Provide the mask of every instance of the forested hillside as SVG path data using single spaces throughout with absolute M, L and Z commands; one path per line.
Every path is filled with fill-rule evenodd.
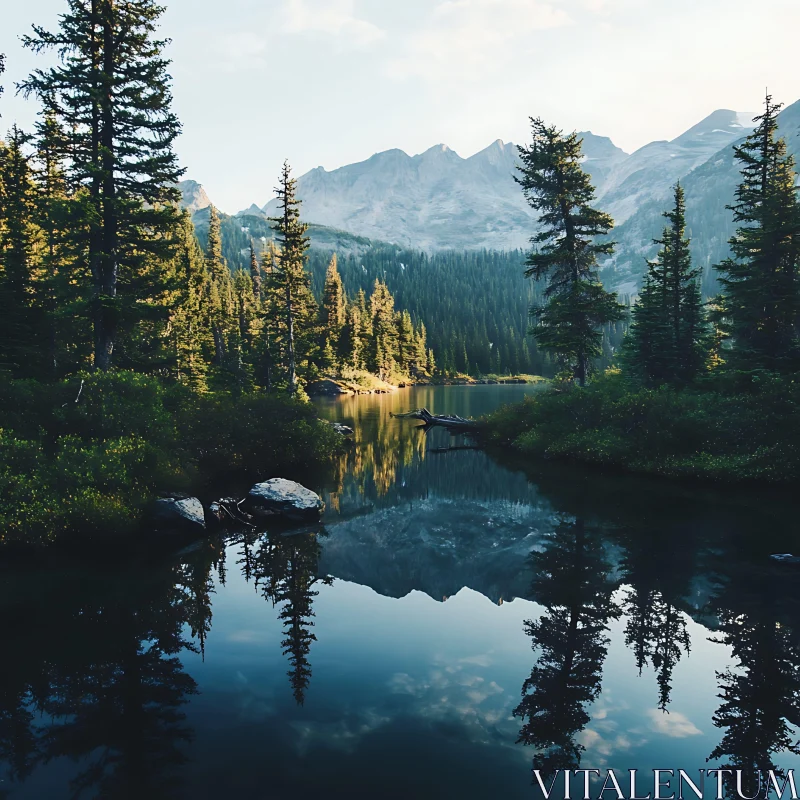
M 332 255 L 336 253 L 345 290 L 352 299 L 361 289 L 369 295 L 377 278 L 385 282 L 398 307 L 409 311 L 416 326 L 422 323 L 427 328 L 428 344 L 436 355 L 437 367 L 444 373 L 495 374 L 551 374 L 551 362 L 537 351 L 535 341 L 527 334 L 530 323 L 529 309 L 541 301 L 541 285 L 524 277 L 525 254 L 521 251 L 443 251 L 430 255 L 421 251 L 370 240 L 313 224 L 309 229 L 312 244 L 308 263 L 315 297 L 321 298 L 325 274 Z M 269 222 L 262 217 L 220 215 L 223 254 L 232 270 L 248 268 L 250 241 L 263 248 L 273 235 Z M 208 210 L 202 210 L 193 216 L 199 241 L 205 244 L 208 228 Z M 609 357 L 615 344 L 621 339 L 623 328 L 621 324 L 606 332 L 604 350 Z
M 443 372 L 536 374 L 548 371 L 548 364 L 536 351 L 535 344 L 527 335 L 530 306 L 540 300 L 538 285 L 523 278 L 524 252 L 473 251 L 467 252 L 445 251 L 432 255 L 366 239 L 319 226 L 309 226 L 312 248 L 309 252 L 309 265 L 315 297 L 321 298 L 325 274 L 332 254 L 336 253 L 345 290 L 351 299 L 362 289 L 368 295 L 377 279 L 384 280 L 399 307 L 409 311 L 415 324 L 424 323 L 428 333 L 428 344 L 436 354 L 437 365 Z M 223 254 L 232 270 L 248 268 L 250 240 L 264 248 L 273 235 L 268 220 L 254 216 L 220 216 Z M 208 211 L 202 211 L 193 215 L 199 241 L 205 243 L 208 227 Z

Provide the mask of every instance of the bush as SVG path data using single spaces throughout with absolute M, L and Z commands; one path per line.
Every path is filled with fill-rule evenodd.
M 340 439 L 330 427 L 318 422 L 312 405 L 279 397 L 198 395 L 179 385 L 167 386 L 155 378 L 128 372 L 83 375 L 55 385 L 24 381 L 6 381 L 0 394 L 0 542 L 48 543 L 64 532 L 108 536 L 128 534 L 140 524 L 143 512 L 158 490 L 197 490 L 234 471 L 268 477 L 276 470 L 305 470 L 327 461 L 340 445 Z
M 606 374 L 583 390 L 573 387 L 540 393 L 515 406 L 503 408 L 489 418 L 486 433 L 491 442 L 513 445 L 516 449 L 536 457 L 557 458 L 607 465 L 633 471 L 677 477 L 688 476 L 719 480 L 753 480 L 780 483 L 796 480 L 800 472 L 800 382 L 793 378 L 764 373 L 756 375 L 721 375 L 695 388 L 679 390 L 671 387 L 647 388 L 627 381 L 620 374 Z

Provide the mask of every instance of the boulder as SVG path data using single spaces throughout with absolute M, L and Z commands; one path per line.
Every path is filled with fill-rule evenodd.
M 328 421 L 327 424 L 331 426 L 335 432 L 345 437 L 352 436 L 354 432 L 352 428 L 348 426 L 338 422 Z
M 296 482 L 281 478 L 276 478 L 265 482 L 257 484 L 250 490 L 248 497 L 248 507 L 257 513 L 276 513 L 293 520 L 311 521 L 319 519 L 325 505 L 317 494 Z
M 159 528 L 172 529 L 193 529 L 199 531 L 205 529 L 205 516 L 203 506 L 197 498 L 184 496 L 175 496 L 156 499 L 154 511 L 154 521 Z

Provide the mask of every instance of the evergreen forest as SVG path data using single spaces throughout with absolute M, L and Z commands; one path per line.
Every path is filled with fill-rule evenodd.
M 664 474 L 776 481 L 793 477 L 799 461 L 795 409 L 800 352 L 800 218 L 794 161 L 777 129 L 780 106 L 768 95 L 754 131 L 734 149 L 742 180 L 729 204 L 737 227 L 713 280 L 693 263 L 684 190 L 678 183 L 638 298 L 620 297 L 601 283 L 601 264 L 615 252 L 613 218 L 594 207 L 594 187 L 582 164 L 581 138 L 532 118 L 530 144 L 519 148 L 518 184 L 538 220 L 530 252 L 443 251 L 430 254 L 307 225 L 289 163 L 278 168 L 275 217 L 225 216 L 212 206 L 193 217 L 179 203 L 182 170 L 174 146 L 182 126 L 173 109 L 166 43 L 158 33 L 163 8 L 154 1 L 67 0 L 56 30 L 35 26 L 22 40 L 30 52 L 52 58 L 14 88 L 38 108 L 37 123 L 28 131 L 12 125 L 0 147 L 0 518 L 0 541 L 48 542 L 61 533 L 135 529 L 150 501 L 162 487 L 201 491 L 221 475 L 307 471 L 328 464 L 343 443 L 315 414 L 307 395 L 322 384 L 353 392 L 390 391 L 399 385 L 492 377 L 545 375 L 554 387 L 520 408 L 504 409 L 489 423 L 488 438 L 540 456 L 563 457 Z

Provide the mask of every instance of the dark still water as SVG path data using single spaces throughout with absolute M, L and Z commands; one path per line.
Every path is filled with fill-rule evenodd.
M 488 386 L 423 389 L 319 403 L 322 415 L 354 425 L 357 442 L 323 491 L 328 508 L 319 532 L 290 536 L 266 532 L 207 542 L 175 558 L 119 567 L 4 568 L 0 574 L 3 631 L 0 664 L 0 798 L 535 798 L 531 768 L 699 769 L 727 765 L 749 770 L 800 768 L 797 725 L 800 721 L 800 572 L 769 565 L 769 552 L 800 552 L 793 499 L 762 493 L 693 491 L 685 487 L 546 465 L 527 476 L 437 429 L 425 436 L 414 421 L 391 419 L 388 413 L 425 405 L 432 411 L 478 416 L 535 388 Z

